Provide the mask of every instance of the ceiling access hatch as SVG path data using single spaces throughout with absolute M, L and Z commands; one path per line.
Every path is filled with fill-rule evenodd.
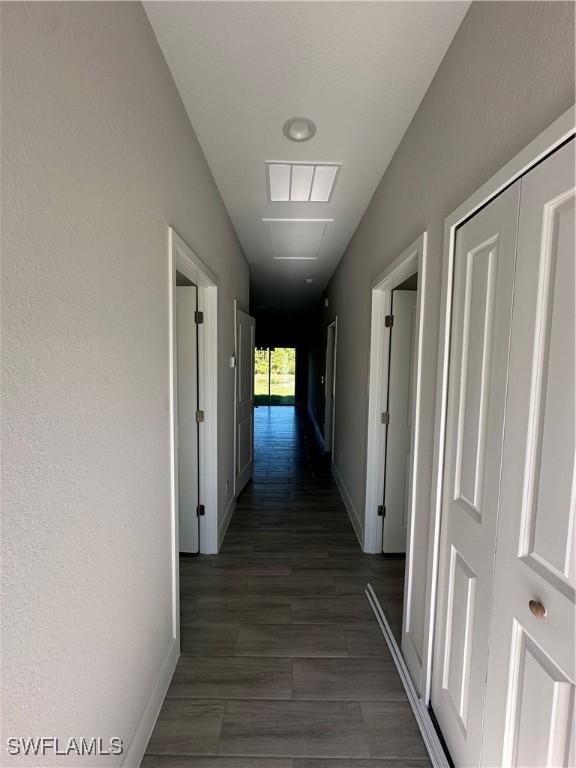
M 331 201 L 341 163 L 296 163 L 290 162 L 268 161 L 266 165 L 266 177 L 269 202 L 322 202 L 327 203 Z
M 267 226 L 272 255 L 275 260 L 317 260 L 324 236 L 327 224 L 332 221 L 328 219 L 264 219 L 263 223 Z

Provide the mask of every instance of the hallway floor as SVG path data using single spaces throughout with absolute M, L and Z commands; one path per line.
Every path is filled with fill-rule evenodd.
M 382 600 L 396 601 L 401 591 L 403 561 L 363 555 L 326 462 L 319 454 L 306 419 L 294 408 L 281 406 L 255 409 L 256 436 L 254 481 L 243 490 L 219 556 L 186 557 L 181 559 L 181 656 L 142 765 L 146 768 L 395 768 L 402 766 L 429 766 L 422 740 L 398 675 L 363 589 L 371 581 Z

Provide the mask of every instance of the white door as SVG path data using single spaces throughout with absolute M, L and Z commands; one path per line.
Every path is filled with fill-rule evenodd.
M 197 307 L 197 287 L 192 285 L 176 286 L 177 380 L 178 467 L 178 495 L 180 552 L 197 553 L 199 549 L 199 526 L 197 510 L 199 501 L 199 435 L 197 419 L 198 401 L 198 358 L 197 327 L 195 315 Z
M 325 412 L 324 435 L 324 446 L 326 453 L 333 450 L 334 415 L 335 405 L 336 341 L 336 323 L 332 323 L 327 329 L 326 369 L 325 376 Z
M 494 601 L 482 763 L 487 766 L 575 766 L 573 725 L 575 685 L 574 605 L 575 585 L 574 541 L 575 493 L 575 342 L 575 158 L 573 141 L 528 173 L 522 180 L 518 244 L 518 256 L 512 329 L 508 397 L 504 439 L 500 515 L 496 561 Z
M 484 709 L 497 519 L 513 290 L 520 183 L 516 182 L 457 231 L 456 240 L 443 495 L 439 567 L 437 624 L 435 638 L 431 703 L 455 766 L 479 765 Z
M 385 479 L 383 533 L 383 553 L 405 553 L 407 543 L 407 532 L 410 502 L 411 438 L 413 410 L 413 381 L 417 293 L 413 290 L 394 290 L 392 294 L 392 314 L 394 319 L 390 335 L 389 369 L 387 409 L 389 420 L 386 431 Z
M 236 401 L 235 409 L 236 413 L 235 445 L 235 494 L 238 495 L 253 475 L 253 452 L 254 432 L 253 421 L 254 399 L 254 361 L 255 319 L 236 308 L 236 375 L 235 379 Z

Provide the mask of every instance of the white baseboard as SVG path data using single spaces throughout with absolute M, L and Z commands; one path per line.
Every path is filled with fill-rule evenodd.
M 142 760 L 171 680 L 180 654 L 179 639 L 173 638 L 168 651 L 162 664 L 150 696 L 142 711 L 131 739 L 125 750 L 121 764 L 122 768 L 138 768 Z
M 219 551 L 227 531 L 229 525 L 236 507 L 236 497 L 232 496 L 229 503 L 227 508 L 223 519 L 219 526 L 218 535 L 218 551 Z
M 315 435 L 319 446 L 322 452 L 325 452 L 324 438 L 321 430 L 316 420 L 315 416 L 311 407 L 310 403 L 307 403 L 307 409 L 308 415 L 314 428 Z
M 333 476 L 346 508 L 353 527 L 361 547 L 363 546 L 363 532 L 361 523 L 350 496 L 346 487 L 339 469 L 336 463 L 332 462 L 331 468 Z

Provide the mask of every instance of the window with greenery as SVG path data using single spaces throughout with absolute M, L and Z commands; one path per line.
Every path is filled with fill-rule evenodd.
M 293 405 L 295 401 L 295 376 L 296 352 L 295 348 L 256 348 L 255 353 L 255 405 Z

